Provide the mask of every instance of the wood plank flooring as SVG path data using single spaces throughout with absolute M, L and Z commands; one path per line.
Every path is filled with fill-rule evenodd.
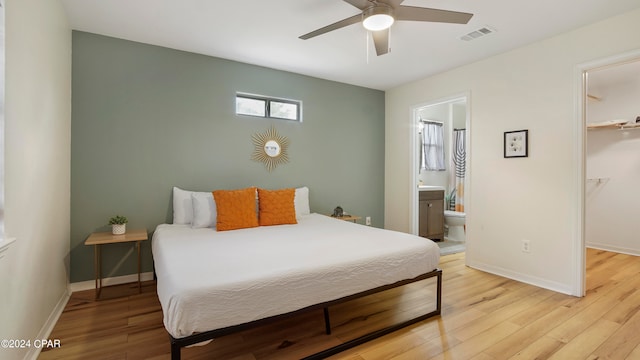
M 587 297 L 579 298 L 560 294 L 464 267 L 464 254 L 445 255 L 440 259 L 443 272 L 443 310 L 441 316 L 427 320 L 337 355 L 331 359 L 365 360 L 386 359 L 454 359 L 469 360 L 522 359 L 640 359 L 640 257 L 587 249 Z M 61 341 L 61 347 L 41 352 L 39 359 L 146 359 L 163 360 L 170 359 L 169 339 L 162 322 L 162 313 L 153 282 L 145 282 L 142 294 L 138 294 L 135 285 L 124 285 L 102 289 L 102 300 L 94 301 L 94 290 L 74 293 L 50 336 Z M 230 359 L 235 360 L 296 359 L 336 344 L 353 335 L 423 311 L 433 305 L 433 286 L 427 281 L 331 308 L 333 335 L 325 335 L 321 311 L 291 318 L 277 323 L 216 339 L 207 345 L 182 349 L 182 359 Z

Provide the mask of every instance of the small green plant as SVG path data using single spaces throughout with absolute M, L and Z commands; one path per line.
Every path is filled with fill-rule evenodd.
M 128 223 L 128 219 L 124 216 L 117 215 L 109 219 L 109 225 L 120 225 Z

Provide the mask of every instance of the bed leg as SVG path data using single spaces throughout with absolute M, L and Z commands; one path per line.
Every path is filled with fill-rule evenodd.
M 329 312 L 328 307 L 324 307 L 323 310 L 324 314 L 325 326 L 325 331 L 327 335 L 330 335 L 331 333 L 331 327 L 330 323 Z
M 181 346 L 180 346 L 176 343 L 175 343 L 172 338 L 171 345 L 171 360 L 180 360 L 181 358 Z
M 435 313 L 439 315 L 440 313 L 441 315 L 442 299 L 442 271 L 440 271 L 437 276 L 437 295 L 436 293 L 437 303 Z

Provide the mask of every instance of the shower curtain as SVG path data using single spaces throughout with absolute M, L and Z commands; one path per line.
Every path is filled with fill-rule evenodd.
M 466 168 L 466 145 L 465 141 L 466 133 L 466 129 L 454 129 L 453 133 L 452 150 L 451 158 L 452 162 L 452 166 L 450 168 L 451 174 L 450 178 L 451 180 L 450 187 L 451 191 L 450 202 L 450 210 L 454 210 L 460 212 L 464 212 L 464 183 Z

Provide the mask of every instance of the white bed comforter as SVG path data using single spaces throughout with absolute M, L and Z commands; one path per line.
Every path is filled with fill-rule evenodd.
M 293 311 L 315 304 L 336 299 L 380 286 L 415 277 L 435 269 L 439 261 L 439 250 L 436 244 L 427 239 L 403 233 L 364 226 L 330 218 L 320 214 L 311 214 L 300 219 L 297 225 L 268 226 L 221 232 L 209 228 L 193 229 L 186 225 L 159 224 L 153 235 L 152 248 L 157 278 L 157 291 L 163 310 L 165 327 L 173 337 L 180 338 L 199 332 L 222 328 Z

